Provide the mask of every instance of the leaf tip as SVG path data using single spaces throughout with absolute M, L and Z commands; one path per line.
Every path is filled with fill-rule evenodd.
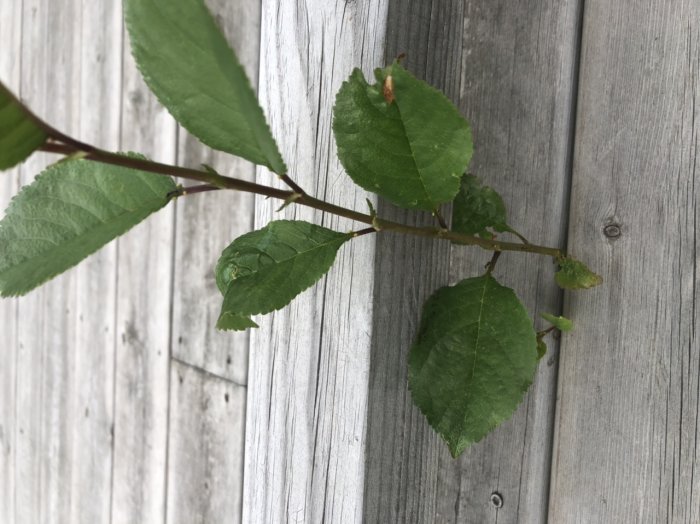
M 560 270 L 555 273 L 555 280 L 560 287 L 564 289 L 588 289 L 600 285 L 603 281 L 602 277 L 589 269 L 584 263 L 569 256 L 557 258 Z
M 542 359 L 545 355 L 547 351 L 547 346 L 543 339 L 538 337 L 537 342 L 537 359 L 538 361 Z
M 219 317 L 216 324 L 216 328 L 221 331 L 243 331 L 249 328 L 257 328 L 260 326 L 253 321 L 250 317 L 229 312 L 222 312 Z
M 442 436 L 446 441 L 449 451 L 453 459 L 458 459 L 466 449 L 470 446 L 471 442 L 467 440 L 463 439 L 458 439 L 455 441 L 448 440 L 445 436 Z

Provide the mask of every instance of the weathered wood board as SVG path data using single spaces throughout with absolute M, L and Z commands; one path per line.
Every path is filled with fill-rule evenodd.
M 475 153 L 470 170 L 499 191 L 506 201 L 510 223 L 532 242 L 564 247 L 567 221 L 571 139 L 575 105 L 575 89 L 581 6 L 579 1 L 531 1 L 514 3 L 507 1 L 468 1 L 464 3 L 461 55 L 460 107 L 472 124 L 475 140 Z M 455 461 L 444 451 L 441 456 L 437 521 L 456 523 L 533 523 L 546 521 L 552 432 L 557 374 L 558 342 L 548 337 L 548 354 L 541 362 L 529 393 L 513 417 Z M 542 312 L 559 313 L 561 306 L 561 292 L 553 280 L 554 266 L 547 257 L 504 254 L 498 263 L 494 276 L 514 289 L 541 327 L 545 324 L 536 317 Z M 489 256 L 477 250 L 455 247 L 452 252 L 451 277 L 452 282 L 480 273 Z M 503 504 L 498 509 L 491 501 L 492 496 L 499 496 Z
M 172 299 L 175 207 L 170 204 L 118 240 L 117 303 L 116 325 L 117 339 L 114 398 L 115 410 L 114 433 L 113 516 L 119 522 L 160 521 L 165 519 L 167 486 L 168 434 L 171 324 L 170 315 Z M 172 163 L 177 160 L 177 127 L 175 122 L 150 93 L 130 55 L 126 36 L 123 57 L 121 147 L 127 151 L 137 151 L 157 161 Z
M 433 291 L 449 282 L 450 243 L 385 234 L 376 237 L 377 251 L 374 267 L 375 289 L 367 423 L 368 428 L 364 490 L 364 519 L 369 522 L 433 522 L 435 518 L 439 457 L 443 446 L 418 409 L 413 405 L 408 387 L 408 351 L 418 328 L 423 304 Z M 444 90 L 448 97 L 457 102 L 461 74 L 460 45 L 454 45 L 454 40 L 461 41 L 462 2 L 458 0 L 439 2 L 423 2 L 419 1 L 390 1 L 387 14 L 387 34 L 383 63 L 389 63 L 402 53 L 406 53 L 405 65 L 417 76 Z M 379 214 L 392 220 L 420 225 L 438 225 L 432 214 L 405 211 L 383 202 L 378 207 Z
M 568 243 L 574 254 L 584 257 L 602 274 L 606 285 L 588 292 L 567 295 L 565 311 L 579 327 L 562 343 L 549 515 L 552 522 L 700 522 L 700 476 L 694 475 L 698 465 L 698 410 L 700 403 L 700 343 L 696 334 L 700 325 L 697 248 L 699 192 L 697 180 L 700 80 L 700 4 L 693 0 L 675 2 L 586 0 L 585 4 L 569 236 Z
M 219 253 L 235 236 L 274 217 L 311 220 L 340 230 L 354 227 L 350 222 L 292 206 L 277 214 L 277 203 L 235 194 L 203 194 L 181 199 L 71 271 L 27 297 L 0 301 L 0 522 L 556 522 L 700 522 L 696 488 L 700 353 L 696 336 L 698 191 L 695 186 L 700 55 L 700 4 L 693 0 L 519 2 L 470 0 L 243 1 L 207 0 L 251 77 L 259 80 L 261 100 L 294 178 L 315 195 L 362 210 L 366 193 L 354 187 L 336 160 L 330 114 L 338 87 L 356 65 L 366 73 L 406 51 L 408 68 L 444 90 L 472 121 L 477 151 L 470 169 L 505 196 L 513 223 L 533 242 L 566 246 L 604 275 L 604 288 L 563 295 L 552 285 L 553 267 L 542 257 L 503 255 L 496 274 L 516 290 L 534 315 L 563 308 L 578 328 L 550 346 L 533 388 L 513 418 L 454 462 L 413 405 L 406 387 L 406 356 L 425 298 L 437 287 L 480 272 L 489 255 L 440 243 L 387 235 L 363 237 L 343 248 L 330 275 L 284 310 L 261 320 L 261 329 L 231 336 L 212 330 L 220 301 L 211 273 Z M 208 162 L 234 176 L 276 183 L 267 172 L 208 150 L 182 130 L 150 94 L 131 60 L 119 0 L 88 3 L 78 0 L 9 0 L 0 2 L 0 77 L 55 126 L 107 148 L 138 150 L 160 160 L 193 166 Z M 23 167 L 0 176 L 0 206 L 53 159 L 38 154 Z M 434 221 L 379 203 L 381 215 L 418 224 Z M 503 497 L 499 510 L 490 501 L 493 492 Z
M 15 492 L 16 481 L 14 456 L 17 438 L 17 418 L 15 405 L 17 372 L 17 302 L 13 300 L 0 300 L 0 345 L 3 363 L 0 367 L 0 514 L 14 520 L 16 515 Z M 3 2 L 0 6 L 0 34 L 13 53 L 0 53 L 0 77 L 8 87 L 19 92 L 21 70 L 18 50 L 21 44 L 21 5 L 16 2 Z M 20 168 L 2 174 L 0 178 L 0 205 L 4 210 L 13 195 L 17 191 Z
M 252 332 L 250 361 L 243 518 L 244 522 L 356 522 L 362 518 L 365 425 L 369 351 L 371 339 L 374 244 L 371 238 L 362 238 L 343 247 L 331 272 L 319 284 L 296 299 L 291 306 L 264 319 L 259 330 Z M 317 0 L 280 2 L 265 0 L 262 5 L 261 28 L 260 97 L 292 176 L 306 191 L 339 204 L 366 210 L 365 193 L 349 184 L 335 157 L 331 128 L 331 112 L 337 90 L 356 65 L 362 67 L 367 75 L 382 59 L 386 2 L 362 0 L 355 2 Z M 260 200 L 256 208 L 256 223 L 261 226 L 273 217 L 311 220 L 339 230 L 350 230 L 352 223 L 305 209 L 288 208 L 282 213 L 274 213 L 280 203 Z M 257 178 L 270 183 L 270 174 L 260 171 Z
M 188 511 L 214 521 L 239 522 L 241 511 L 243 445 L 248 337 L 219 337 L 212 328 L 218 298 L 202 282 L 211 280 L 211 271 L 221 250 L 230 240 L 253 225 L 253 199 L 230 196 L 181 203 L 179 216 L 172 205 L 50 284 L 22 298 L 0 302 L 0 346 L 4 352 L 0 372 L 0 522 L 179 522 L 191 522 L 178 504 L 189 500 Z M 131 60 L 119 0 L 91 3 L 74 0 L 11 0 L 0 5 L 0 36 L 4 45 L 0 58 L 0 75 L 42 118 L 79 138 L 113 150 L 137 150 L 162 161 L 195 164 L 202 160 L 251 179 L 254 168 L 242 162 L 224 162 L 185 134 L 149 92 Z M 259 7 L 255 2 L 211 2 L 211 6 L 252 77 L 257 78 Z M 37 154 L 24 166 L 1 176 L 0 197 L 3 209 L 20 184 L 27 184 L 53 157 Z M 188 377 L 187 397 L 171 380 L 181 374 Z M 216 498 L 201 498 L 200 486 L 206 484 L 216 487 Z M 226 435 L 216 439 L 202 427 L 203 419 Z M 223 408 L 200 414 L 214 396 Z M 174 300 L 188 301 L 198 309 L 174 309 Z M 218 468 L 192 468 L 201 461 L 220 463 Z
M 2 496 L 12 497 L 13 517 L 19 522 L 66 522 L 77 519 L 103 521 L 109 517 L 111 460 L 110 441 L 112 365 L 104 365 L 113 359 L 113 307 L 114 291 L 109 273 L 114 270 L 114 247 L 106 250 L 80 269 L 16 302 L 17 312 L 15 350 L 14 446 L 10 458 L 13 462 L 14 489 Z M 112 17 L 109 7 L 92 6 L 85 15 L 94 18 L 96 26 L 82 25 L 80 2 L 66 1 L 62 5 L 38 0 L 14 3 L 21 14 L 15 30 L 21 31 L 20 47 L 14 49 L 15 56 L 19 58 L 20 80 L 17 86 L 21 95 L 44 118 L 79 136 L 86 132 L 109 146 L 114 146 L 118 137 L 118 104 L 110 85 L 116 63 L 110 51 L 121 46 L 121 35 L 103 32 Z M 38 154 L 21 168 L 21 184 L 27 184 L 43 167 L 49 158 Z M 89 101 L 104 120 L 83 116 L 80 100 Z M 97 66 L 97 74 L 91 79 L 80 70 L 83 61 Z M 82 49 L 82 38 L 91 39 L 94 48 Z M 90 309 L 90 320 L 84 323 L 79 316 Z M 93 304 L 105 298 L 104 306 L 96 309 Z M 54 71 L 55 64 L 63 64 L 60 74 Z

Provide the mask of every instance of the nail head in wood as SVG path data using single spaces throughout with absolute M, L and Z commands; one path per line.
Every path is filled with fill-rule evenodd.
M 493 492 L 490 496 L 490 501 L 493 506 L 498 509 L 503 507 L 503 499 L 501 495 L 497 492 Z

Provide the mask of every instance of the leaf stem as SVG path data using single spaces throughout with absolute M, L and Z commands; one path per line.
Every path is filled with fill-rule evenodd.
M 448 230 L 449 230 L 449 228 L 446 221 L 437 207 L 434 212 L 434 216 L 437 218 L 438 222 L 443 229 Z
M 486 270 L 486 274 L 489 275 L 492 273 L 499 258 L 502 252 L 503 251 L 495 251 L 490 261 L 486 264 L 485 268 Z
M 300 195 L 305 195 L 306 193 L 288 174 L 279 175 L 279 178 L 296 193 Z
M 208 186 L 224 189 L 229 189 L 252 193 L 285 201 L 296 195 L 301 195 L 293 200 L 294 203 L 329 213 L 372 226 L 373 231 L 385 231 L 448 240 L 460 245 L 475 245 L 490 251 L 510 251 L 534 253 L 560 258 L 565 254 L 557 248 L 521 243 L 505 242 L 462 234 L 442 228 L 415 226 L 411 226 L 371 216 L 321 200 L 304 193 L 280 189 L 218 174 L 218 173 L 164 164 L 140 158 L 131 157 L 102 150 L 80 142 L 57 132 L 51 135 L 52 140 L 42 146 L 41 150 L 46 152 L 67 155 L 83 152 L 87 160 L 160 174 L 198 181 Z
M 352 234 L 353 238 L 373 233 L 377 232 L 377 230 L 373 227 L 368 227 L 370 228 L 366 228 L 353 232 Z
M 554 331 L 557 328 L 554 326 L 550 326 L 550 327 L 544 330 L 537 332 L 536 336 L 537 336 L 538 339 L 541 339 L 548 334 Z
M 511 227 L 509 225 L 507 231 L 519 238 L 519 240 L 525 244 L 529 244 L 530 242 L 522 235 L 517 231 Z

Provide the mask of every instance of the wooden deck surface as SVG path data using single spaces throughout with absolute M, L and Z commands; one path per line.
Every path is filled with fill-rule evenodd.
M 220 298 L 211 272 L 220 252 L 233 238 L 276 217 L 294 217 L 347 229 L 350 222 L 293 206 L 278 214 L 272 202 L 233 193 L 192 195 L 165 209 L 79 266 L 22 299 L 0 300 L 0 523 L 271 523 L 296 522 L 543 523 L 700 523 L 699 424 L 700 414 L 700 324 L 697 245 L 700 184 L 696 188 L 700 111 L 700 3 L 696 0 L 429 0 L 207 0 L 253 81 L 294 178 L 310 193 L 364 211 L 366 193 L 353 185 L 336 159 L 330 115 L 337 89 L 356 65 L 367 73 L 405 51 L 407 68 L 445 91 L 472 123 L 476 152 L 470 169 L 503 193 L 513 223 L 532 241 L 566 247 L 604 276 L 604 286 L 583 293 L 560 293 L 549 261 L 538 256 L 504 255 L 496 271 L 533 313 L 561 311 L 575 321 L 576 330 L 551 343 L 529 394 L 512 419 L 454 461 L 412 404 L 406 383 L 406 356 L 425 299 L 435 288 L 479 272 L 489 257 L 487 253 L 385 234 L 365 237 L 343 248 L 329 276 L 285 309 L 261 319 L 259 331 L 230 335 L 213 330 Z M 130 56 L 119 0 L 1 0 L 0 5 L 0 78 L 54 126 L 108 149 L 139 151 L 158 160 L 193 166 L 207 163 L 240 177 L 275 183 L 266 171 L 207 149 L 183 131 L 149 93 Z M 0 175 L 0 207 L 52 159 L 38 154 L 19 169 Z M 431 220 L 378 202 L 380 215 L 413 223 Z

